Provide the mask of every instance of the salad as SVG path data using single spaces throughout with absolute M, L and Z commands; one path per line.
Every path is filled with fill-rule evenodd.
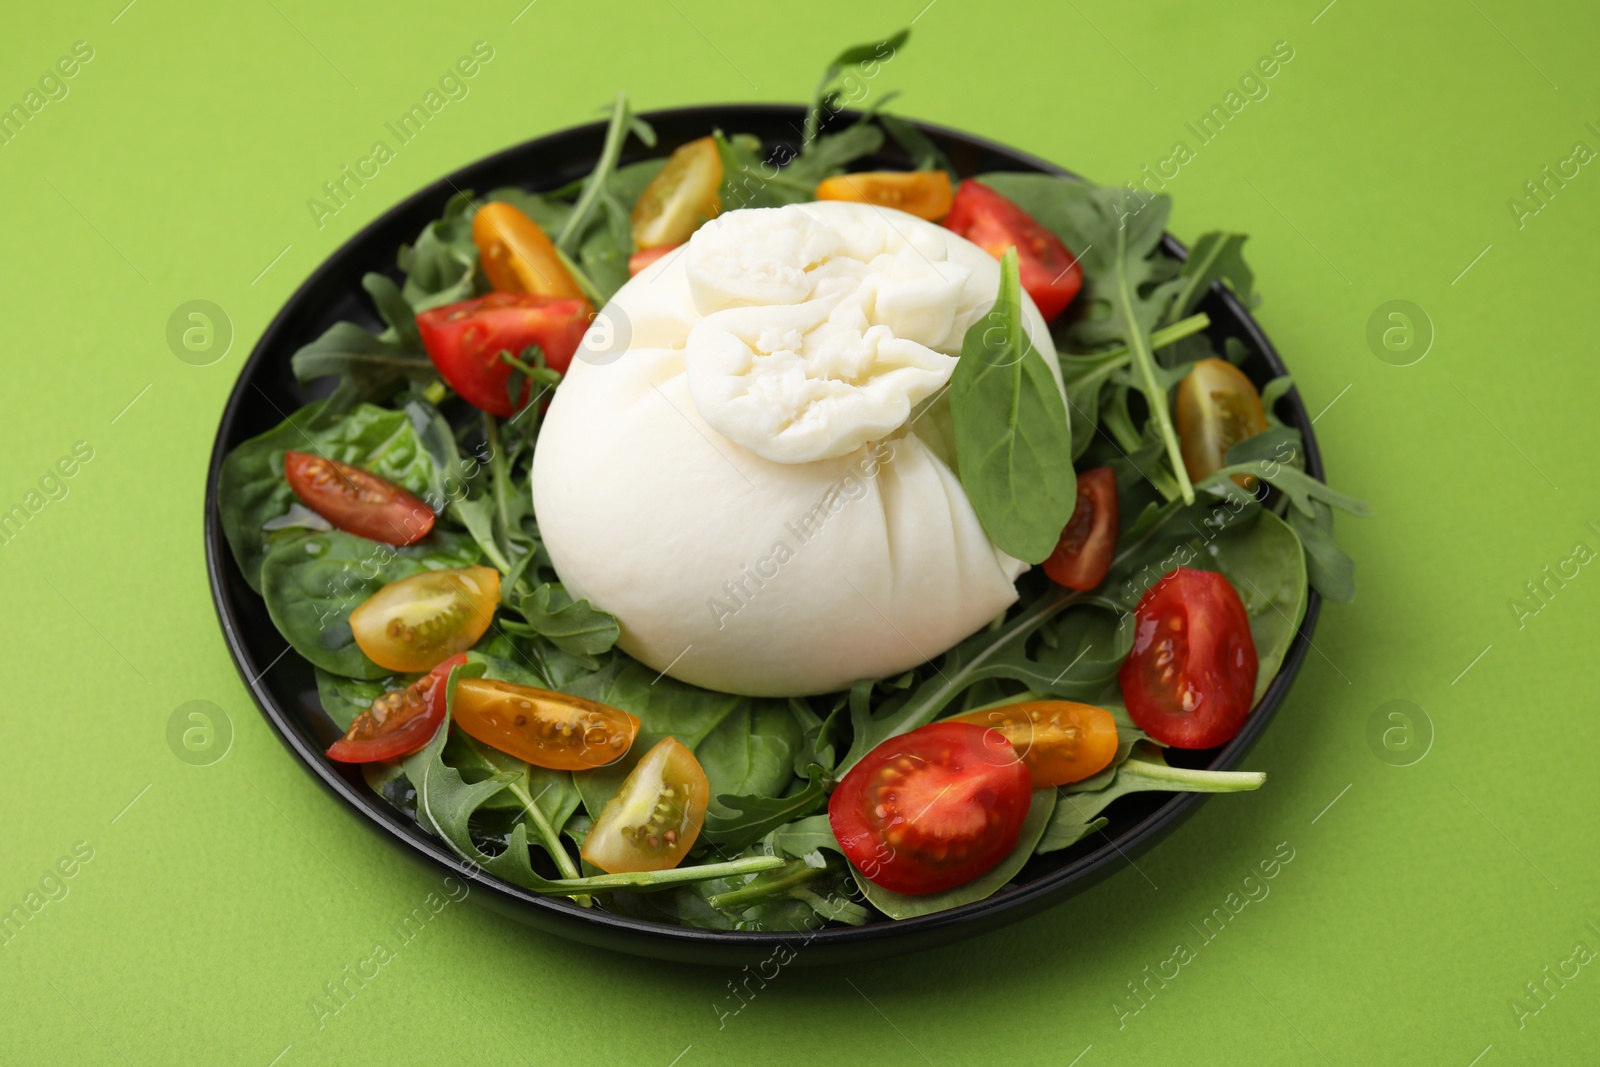
M 1255 790 L 1264 774 L 1191 769 L 1166 753 L 1216 749 L 1238 734 L 1280 667 L 1314 589 L 1337 602 L 1353 597 L 1353 564 L 1333 540 L 1332 509 L 1364 515 L 1365 506 L 1307 475 L 1300 433 L 1274 413 L 1288 378 L 1257 387 L 1241 370 L 1245 346 L 1213 335 L 1201 303 L 1219 282 L 1246 306 L 1257 301 L 1240 234 L 1206 233 L 1180 261 L 1162 247 L 1168 199 L 1049 175 L 1001 172 L 960 178 L 927 135 L 882 110 L 844 115 L 840 96 L 854 74 L 905 46 L 908 32 L 845 52 L 829 67 L 796 150 L 717 128 L 661 157 L 621 163 L 632 141 L 653 148 L 656 134 L 619 94 L 592 174 L 557 190 L 460 191 L 398 256 L 398 273 L 364 277 L 383 332 L 341 322 L 293 356 L 293 371 L 319 398 L 226 456 L 218 486 L 222 525 L 240 570 L 293 650 L 313 665 L 334 759 L 358 769 L 371 789 L 468 863 L 531 891 L 630 916 L 708 929 L 793 930 L 908 918 L 980 900 L 1007 887 L 1034 856 L 1072 848 L 1107 825 L 1106 808 L 1130 792 Z M 862 164 L 893 140 L 914 168 L 883 172 Z

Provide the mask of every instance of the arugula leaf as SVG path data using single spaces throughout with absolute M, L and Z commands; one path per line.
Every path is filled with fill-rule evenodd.
M 558 583 L 545 583 L 519 599 L 518 608 L 535 632 L 547 638 L 560 649 L 573 654 L 595 656 L 609 651 L 615 644 L 621 632 L 616 617 L 591 606 L 587 600 L 575 600 Z
M 769 833 L 799 818 L 810 815 L 827 797 L 823 768 L 815 763 L 808 768 L 809 782 L 800 790 L 783 797 L 723 794 L 716 797 L 718 804 L 727 814 L 714 810 L 707 813 L 702 832 L 707 840 L 731 851 L 738 851 L 748 847 Z
M 851 870 L 857 885 L 869 903 L 892 919 L 906 919 L 945 910 L 985 899 L 1011 882 L 1031 858 L 1057 806 L 1057 795 L 1054 789 L 1033 790 L 1028 812 L 1021 826 L 1016 845 L 996 866 L 974 880 L 941 892 L 911 895 L 897 893 L 876 885 L 852 866 Z
M 870 920 L 870 913 L 851 899 L 848 889 L 850 878 L 842 858 L 834 858 L 814 864 L 792 861 L 774 870 L 697 882 L 668 893 L 641 895 L 621 893 L 612 895 L 612 908 L 626 915 L 713 930 L 811 931 L 832 920 L 858 926 Z
M 1355 597 L 1354 562 L 1334 540 L 1332 511 L 1328 504 L 1318 500 L 1312 500 L 1312 515 L 1307 515 L 1299 509 L 1289 509 L 1287 516 L 1289 524 L 1298 535 L 1305 550 L 1310 583 L 1322 595 L 1337 603 L 1350 603 Z
M 867 699 L 872 683 L 852 691 L 849 705 L 854 737 L 851 748 L 834 775 L 840 778 L 881 742 L 934 721 L 940 712 L 976 681 L 989 676 L 985 671 L 989 664 L 1023 645 L 1029 636 L 1062 609 L 1083 595 L 1061 589 L 1044 595 L 996 629 L 986 629 L 958 644 L 940 659 L 935 674 L 916 688 L 888 701 L 874 714 Z
M 834 114 L 840 109 L 836 106 L 838 95 L 835 87 L 846 68 L 861 67 L 873 62 L 890 60 L 909 39 L 912 30 L 907 26 L 885 40 L 847 47 L 827 66 L 815 92 L 813 104 L 807 115 L 804 130 L 804 144 L 807 148 L 815 142 L 823 113 Z
M 956 169 L 944 152 L 924 133 L 914 125 L 894 115 L 880 112 L 876 116 L 876 120 L 892 139 L 900 145 L 911 158 L 915 170 L 946 170 L 956 179 Z
M 801 184 L 808 189 L 806 200 L 815 200 L 815 186 L 825 178 L 842 171 L 848 164 L 861 157 L 875 153 L 882 147 L 884 136 L 883 131 L 864 118 L 837 133 L 825 135 L 807 144 L 799 156 L 789 163 L 781 172 L 786 180 Z
M 1111 784 L 1096 793 L 1063 793 L 1034 852 L 1042 854 L 1068 847 L 1108 823 L 1100 814 L 1112 801 L 1131 793 L 1149 791 L 1187 792 L 1237 792 L 1257 789 L 1266 781 L 1266 774 L 1261 772 L 1225 772 L 1168 767 L 1156 749 L 1141 750 L 1139 759 L 1129 759 L 1118 768 Z
M 473 297 L 477 291 L 476 274 L 479 258 L 472 237 L 472 224 L 477 206 L 470 190 L 456 192 L 447 202 L 442 217 L 426 225 L 413 245 L 402 245 L 398 257 L 399 266 L 406 276 L 402 296 L 418 312 Z
M 1181 285 L 1164 317 L 1164 322 L 1173 322 L 1190 313 L 1206 295 L 1213 282 L 1221 281 L 1227 284 L 1244 307 L 1249 308 L 1259 305 L 1259 298 L 1253 289 L 1254 276 L 1241 253 L 1248 235 L 1213 231 L 1202 235 L 1190 250 L 1180 272 Z
M 297 653 L 314 665 L 332 673 L 360 680 L 377 680 L 393 673 L 368 659 L 356 645 L 348 621 L 350 613 L 384 585 L 429 570 L 475 564 L 479 556 L 469 540 L 437 528 L 426 538 L 410 546 L 394 547 L 336 530 L 279 543 L 266 556 L 261 567 L 261 593 L 273 623 Z
M 1076 477 L 1071 462 L 1072 439 L 1063 397 L 1042 355 L 1033 347 L 1022 322 L 1016 249 L 1010 249 L 1002 260 L 1000 288 L 993 309 L 970 327 L 948 386 L 960 480 L 986 533 L 1000 550 L 1029 563 L 1040 563 L 1052 553 L 1076 505 Z
M 438 836 L 469 865 L 540 894 L 569 896 L 618 889 L 657 889 L 699 880 L 771 870 L 783 866 L 782 858 L 774 856 L 754 856 L 729 862 L 675 868 L 663 871 L 550 879 L 536 873 L 531 866 L 527 822 L 517 822 L 503 852 L 492 856 L 483 852 L 472 839 L 469 827 L 470 816 L 491 798 L 511 785 L 514 775 L 500 774 L 469 785 L 456 768 L 448 766 L 442 759 L 452 717 L 447 706 L 446 719 L 427 746 L 404 761 L 405 773 L 416 788 L 419 822 Z M 447 681 L 450 705 L 454 700 L 455 680 L 479 665 L 470 664 L 453 669 Z
M 355 400 L 384 400 L 407 382 L 418 390 L 438 381 L 438 375 L 417 334 L 413 311 L 391 279 L 383 274 L 369 273 L 361 279 L 388 328 L 378 336 L 350 322 L 339 322 L 291 356 L 291 369 L 302 383 L 329 376 L 338 376 L 343 380 L 336 400 L 328 402 L 330 410 L 347 408 Z
M 631 131 L 649 147 L 657 142 L 652 128 L 633 113 L 626 93 L 619 91 L 613 106 L 601 152 L 570 213 L 554 242 L 558 249 L 569 254 L 576 249 L 588 221 L 616 167 L 624 142 Z

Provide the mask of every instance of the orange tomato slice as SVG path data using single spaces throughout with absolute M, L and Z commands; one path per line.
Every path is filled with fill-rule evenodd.
M 539 767 L 557 770 L 588 770 L 612 763 L 626 755 L 640 727 L 640 720 L 624 711 L 576 696 L 484 678 L 461 678 L 456 687 L 453 721 L 467 734 L 490 746 Z
M 860 202 L 896 209 L 930 221 L 942 220 L 950 211 L 953 201 L 953 192 L 948 173 L 942 170 L 908 172 L 861 172 L 830 177 L 819 183 L 816 192 L 817 199 Z
M 675 150 L 663 168 L 643 190 L 631 213 L 633 243 L 637 251 L 679 244 L 687 240 L 701 224 L 717 215 L 721 209 L 719 191 L 723 178 L 723 165 L 714 138 L 706 137 L 688 143 Z
M 496 291 L 583 299 L 584 294 L 560 258 L 552 241 L 537 224 L 523 212 L 508 203 L 496 201 L 484 205 L 474 216 L 472 231 L 485 275 Z
M 1114 717 L 1102 708 L 1069 701 L 1050 700 L 1026 702 L 970 712 L 948 720 L 993 728 L 1010 741 L 1018 757 L 1028 769 L 1033 789 L 1051 787 L 1087 779 L 1108 766 L 1118 750 L 1118 736 Z

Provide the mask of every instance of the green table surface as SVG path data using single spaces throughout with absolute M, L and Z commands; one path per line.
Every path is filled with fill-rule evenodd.
M 752 1062 L 1446 1064 L 1594 1062 L 1600 1004 L 1600 893 L 1593 672 L 1600 543 L 1594 318 L 1600 191 L 1596 8 L 1480 0 L 1381 5 L 1353 0 L 1211 4 L 818 2 L 787 8 L 724 0 L 347 4 L 104 0 L 11 8 L 0 46 L 0 105 L 22 104 L 77 43 L 80 59 L 0 148 L 5 393 L 0 511 L 23 506 L 29 521 L 0 545 L 8 690 L 0 723 L 0 911 L 25 910 L 0 939 L 0 1061 L 10 1064 L 727 1064 Z M 275 310 L 315 266 L 371 218 L 442 173 L 528 137 L 590 120 L 620 86 L 646 109 L 717 101 L 802 101 L 834 51 L 915 20 L 914 38 L 872 85 L 905 90 L 895 110 L 1006 142 L 1109 183 L 1141 178 L 1186 142 L 1192 154 L 1168 183 L 1180 238 L 1219 227 L 1246 231 L 1265 302 L 1259 312 L 1313 412 L 1332 483 L 1371 502 L 1375 518 L 1340 520 L 1340 537 L 1359 564 L 1357 602 L 1326 607 L 1298 683 L 1247 763 L 1271 776 L 1259 794 L 1216 797 L 1169 839 L 1086 894 L 1000 933 L 934 952 L 829 972 L 790 968 L 737 1001 L 724 972 L 646 962 L 541 936 L 477 907 L 447 901 L 409 942 L 393 929 L 441 885 L 361 826 L 299 768 L 254 708 L 222 642 L 202 565 L 202 489 L 216 422 L 244 358 Z M 362 190 L 320 225 L 306 203 L 481 40 L 493 58 Z M 233 324 L 227 355 L 204 367 L 179 360 L 166 340 L 168 317 L 189 300 L 214 301 Z M 200 767 L 176 759 L 166 730 L 176 708 L 198 699 L 222 708 L 233 737 L 223 759 Z M 1369 319 L 1390 300 L 1412 301 L 1415 339 L 1369 345 Z M 390 960 L 333 1012 L 313 1007 L 384 941 Z M 1413 745 L 1369 740 L 1395 700 L 1412 702 Z M 1204 144 L 1191 127 L 1233 91 L 1238 112 Z M 1240 81 L 1273 48 L 1293 56 L 1268 79 Z M 1245 880 L 1264 861 L 1288 855 L 1271 880 Z M 1205 916 L 1238 907 L 1220 933 Z

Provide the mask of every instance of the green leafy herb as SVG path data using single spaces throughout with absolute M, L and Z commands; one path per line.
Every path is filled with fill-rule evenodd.
M 1016 250 L 1011 249 L 1002 261 L 1000 286 L 994 307 L 968 330 L 949 388 L 960 480 L 988 536 L 1004 552 L 1031 563 L 1041 562 L 1053 551 L 1076 503 L 1076 479 L 1071 460 L 1071 433 L 1061 392 L 1043 357 L 1034 348 L 1022 321 Z
M 1141 752 L 1141 758 L 1127 760 L 1118 768 L 1110 785 L 1096 792 L 1063 793 L 1035 850 L 1041 854 L 1068 847 L 1107 823 L 1100 815 L 1111 802 L 1130 793 L 1149 791 L 1187 792 L 1233 792 L 1253 790 L 1265 783 L 1266 774 L 1258 772 L 1225 772 L 1169 767 L 1161 758 L 1158 751 L 1148 749 Z
M 970 882 L 941 892 L 910 895 L 893 892 L 876 885 L 852 867 L 852 872 L 862 893 L 871 904 L 892 919 L 906 919 L 945 910 L 985 899 L 1001 889 L 1013 879 L 1032 856 L 1057 806 L 1057 797 L 1054 788 L 1033 791 L 1028 813 L 1020 828 L 1016 846 L 992 869 Z
M 519 609 L 534 631 L 552 641 L 559 648 L 572 654 L 594 656 L 609 651 L 614 645 L 620 633 L 616 617 L 591 606 L 587 600 L 574 600 L 560 584 L 544 583 L 520 599 Z
M 477 551 L 469 540 L 438 528 L 423 540 L 405 547 L 388 546 L 337 530 L 300 537 L 277 545 L 267 555 L 261 567 L 261 593 L 274 624 L 298 654 L 324 671 L 356 679 L 377 680 L 393 673 L 369 660 L 355 643 L 348 621 L 350 613 L 386 584 L 430 570 L 471 565 L 478 561 Z
M 815 143 L 824 112 L 832 114 L 840 110 L 837 83 L 848 68 L 860 68 L 891 60 L 910 38 L 911 30 L 907 26 L 884 40 L 853 46 L 844 50 L 827 66 L 815 92 L 813 105 L 807 115 L 804 131 L 805 146 Z
M 718 804 L 726 813 L 715 811 L 708 812 L 703 829 L 706 839 L 730 851 L 743 850 L 770 832 L 794 820 L 811 814 L 826 798 L 827 790 L 821 765 L 812 764 L 808 770 L 809 781 L 801 790 L 784 797 L 726 794 L 717 797 Z

